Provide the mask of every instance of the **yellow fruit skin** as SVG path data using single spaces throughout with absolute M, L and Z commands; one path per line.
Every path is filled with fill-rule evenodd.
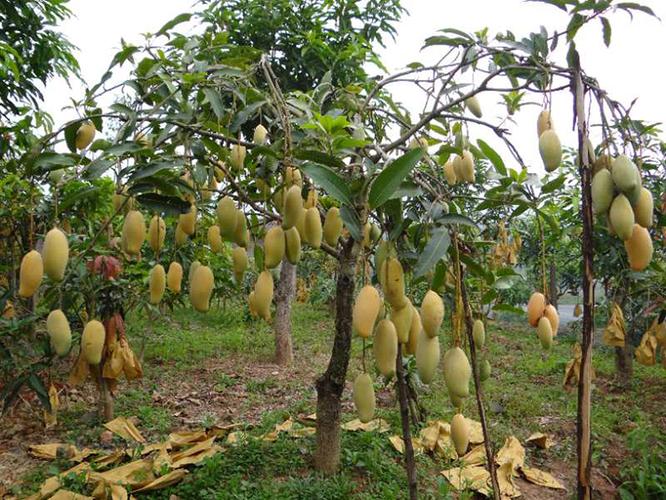
M 303 209 L 303 201 L 301 195 L 301 189 L 295 185 L 288 189 L 284 198 L 284 202 L 282 227 L 286 230 L 290 229 L 295 226 L 298 219 Z
M 473 328 L 473 338 L 476 349 L 483 349 L 485 342 L 485 327 L 483 321 L 479 319 L 474 321 Z
M 65 315 L 59 308 L 50 312 L 47 318 L 46 326 L 50 339 L 51 346 L 54 352 L 59 356 L 64 356 L 69 352 L 71 345 L 71 328 Z
M 474 158 L 472 154 L 469 150 L 465 150 L 461 159 L 459 170 L 460 177 L 463 181 L 471 183 L 475 183 L 475 173 Z
M 261 123 L 255 127 L 253 135 L 253 142 L 256 144 L 263 145 L 266 143 L 267 135 L 267 130 Z
M 210 299 L 214 286 L 214 276 L 210 268 L 207 266 L 200 265 L 194 272 L 190 285 L 190 298 L 193 308 L 200 312 L 208 312 Z
M 432 338 L 438 335 L 444 316 L 444 305 L 440 296 L 434 290 L 429 290 L 424 297 L 420 311 L 421 321 L 424 330 L 428 337 Z
M 430 384 L 436 374 L 441 355 L 439 337 L 430 338 L 422 331 L 419 333 L 420 337 L 416 345 L 415 359 L 417 371 L 422 382 L 426 384 Z
M 620 155 L 613 160 L 611 166 L 612 178 L 617 188 L 625 194 L 630 191 L 636 188 L 637 183 L 640 178 L 637 167 L 631 159 L 625 155 Z
M 244 164 L 246 153 L 246 147 L 239 145 L 235 145 L 231 147 L 230 158 L 230 163 L 233 168 L 237 171 L 241 170 Z
M 267 321 L 270 321 L 271 315 L 270 309 L 273 298 L 274 286 L 272 274 L 268 271 L 263 271 L 259 276 L 255 285 L 255 305 L 258 315 Z
M 459 155 L 455 155 L 451 161 L 452 163 L 454 172 L 456 176 L 457 182 L 461 182 L 464 180 L 462 171 L 463 169 L 462 159 Z
M 61 281 L 64 277 L 65 271 L 69 256 L 69 248 L 66 235 L 59 228 L 54 228 L 49 231 L 45 238 L 42 253 L 44 272 L 52 279 L 56 281 Z
M 32 250 L 25 255 L 22 259 L 20 267 L 20 274 L 19 295 L 25 298 L 33 296 L 36 291 L 39 287 L 43 278 L 44 269 L 42 257 L 36 250 Z
M 207 239 L 213 253 L 220 253 L 223 248 L 223 241 L 221 235 L 220 229 L 218 225 L 213 225 L 209 227 L 207 234 Z
M 402 266 L 398 259 L 394 257 L 388 257 L 382 266 L 383 281 L 385 297 L 392 307 L 397 308 L 401 308 L 406 304 L 404 275 Z
M 329 246 L 336 247 L 343 228 L 343 222 L 341 217 L 339 208 L 335 207 L 331 207 L 327 212 L 324 222 L 323 229 L 323 236 L 324 240 Z
M 634 207 L 635 221 L 645 228 L 650 228 L 653 224 L 653 219 L 654 203 L 652 193 L 647 189 L 642 186 L 638 200 Z
M 92 122 L 85 122 L 77 129 L 75 140 L 75 144 L 77 149 L 82 150 L 86 148 L 91 144 L 94 139 L 96 132 L 96 128 Z
M 188 240 L 188 235 L 184 232 L 183 231 L 180 225 L 181 224 L 177 224 L 175 231 L 175 245 L 178 247 L 184 245 Z
M 194 274 L 197 268 L 201 266 L 201 265 L 200 261 L 196 260 L 190 264 L 188 272 L 188 281 L 191 284 Z
M 179 294 L 181 291 L 181 286 L 183 273 L 183 269 L 179 262 L 172 262 L 169 267 L 167 274 L 167 285 L 169 289 L 174 293 Z
M 287 259 L 290 263 L 296 265 L 300 261 L 301 255 L 301 241 L 300 236 L 296 227 L 292 227 L 292 228 L 284 232 L 285 236 L 285 251 Z
M 359 420 L 364 423 L 371 421 L 374 417 L 375 407 L 375 393 L 372 378 L 366 373 L 361 373 L 356 378 L 353 385 L 353 401 L 358 414 Z
M 445 177 L 448 184 L 452 186 L 456 184 L 458 180 L 457 177 L 453 161 L 449 159 L 446 163 L 443 168 Z
M 558 332 L 560 319 L 559 320 L 559 315 L 556 308 L 551 304 L 550 304 L 545 307 L 544 311 L 544 315 L 549 321 L 551 325 L 552 337 L 556 336 Z
M 307 198 L 304 204 L 304 208 L 308 209 L 317 206 L 318 198 L 318 194 L 316 190 L 317 189 L 310 189 L 308 192 Z
M 540 135 L 539 142 L 539 149 L 546 171 L 551 172 L 557 168 L 561 162 L 562 156 L 562 150 L 560 141 L 558 136 L 554 130 L 550 129 L 545 131 Z
M 615 232 L 622 240 L 626 241 L 631 237 L 635 220 L 633 210 L 629 201 L 625 195 L 619 194 L 613 201 L 609 213 L 609 220 Z
M 277 267 L 285 256 L 285 237 L 283 229 L 278 226 L 274 226 L 267 231 L 264 240 L 264 250 L 265 254 L 264 259 L 265 268 L 271 269 Z
M 243 247 L 235 247 L 232 252 L 233 270 L 235 278 L 237 283 L 242 283 L 243 276 L 247 268 L 248 264 L 248 259 L 246 251 Z
M 543 316 L 546 305 L 546 301 L 545 297 L 542 293 L 538 292 L 534 292 L 531 296 L 528 302 L 527 309 L 528 322 L 531 326 L 536 327 L 539 321 L 539 319 Z
M 299 233 L 301 240 L 301 242 L 305 242 L 305 216 L 307 211 L 304 207 L 300 212 L 295 225 Z
M 304 231 L 305 229 L 305 240 L 312 248 L 316 249 L 320 248 L 323 236 L 323 230 L 320 215 L 318 210 L 316 207 L 308 208 L 305 214 Z
M 247 220 L 244 213 L 240 210 L 237 210 L 237 218 L 236 227 L 234 233 L 234 240 L 236 244 L 246 249 L 249 244 L 250 235 L 249 231 L 247 227 Z
M 540 112 L 537 121 L 537 132 L 539 138 L 547 130 L 552 129 L 551 116 L 549 111 L 545 110 Z
M 537 334 L 542 346 L 544 350 L 549 350 L 552 345 L 553 337 L 553 333 L 551 324 L 548 318 L 544 316 L 539 321 L 537 327 Z
M 630 268 L 634 271 L 642 271 L 650 264 L 653 254 L 653 244 L 648 230 L 638 224 L 635 224 L 630 238 L 624 242 L 625 248 L 628 258 Z
M 476 95 L 470 97 L 465 100 L 465 104 L 471 113 L 478 118 L 482 118 L 482 110 L 480 104 Z
M 123 223 L 122 234 L 122 239 L 126 253 L 132 255 L 136 255 L 140 254 L 141 248 L 146 237 L 146 230 L 144 218 L 141 212 L 134 210 L 128 212 Z
M 614 186 L 611 174 L 609 170 L 603 169 L 595 174 L 591 184 L 592 201 L 594 210 L 596 214 L 602 214 L 607 212 L 610 207 L 613 200 L 614 190 Z
M 104 327 L 102 323 L 96 320 L 91 320 L 86 324 L 81 337 L 81 352 L 85 360 L 91 365 L 99 365 L 103 354 L 104 345 L 106 336 Z
M 369 338 L 372 334 L 375 323 L 380 310 L 381 300 L 378 292 L 372 285 L 366 285 L 361 290 L 358 295 L 354 304 L 352 316 L 352 322 L 353 328 L 360 337 Z
M 300 188 L 302 188 L 303 183 L 302 179 L 302 175 L 300 171 L 296 168 L 292 167 L 287 167 L 285 171 L 285 180 L 284 184 L 289 187 L 296 185 Z
M 248 308 L 250 313 L 252 317 L 257 317 L 258 313 L 256 307 L 256 303 L 255 292 L 251 291 L 248 297 Z
M 395 326 L 398 338 L 398 342 L 405 345 L 409 339 L 409 334 L 412 323 L 413 307 L 410 301 L 407 298 L 407 302 L 403 307 L 391 310 L 391 320 Z
M 219 201 L 216 209 L 216 213 L 221 234 L 223 238 L 231 239 L 234 234 L 238 220 L 236 207 L 234 201 L 227 196 L 226 196 Z
M 196 205 L 192 204 L 189 212 L 184 214 L 180 214 L 179 219 L 179 224 L 182 231 L 186 234 L 190 236 L 194 234 L 196 227 L 196 222 L 197 210 Z
M 408 343 L 406 344 L 405 349 L 406 353 L 411 355 L 415 355 L 422 331 L 422 325 L 419 312 L 412 304 L 413 313 L 412 316 L 412 322 L 410 327 Z
M 469 424 L 463 415 L 458 413 L 452 418 L 450 427 L 451 431 L 451 438 L 454 444 L 454 446 L 459 457 L 462 457 L 466 452 L 469 444 L 470 428 Z
M 161 300 L 165 291 L 166 283 L 166 274 L 162 265 L 158 264 L 151 269 L 149 276 L 150 303 L 155 305 L 159 303 Z
M 148 238 L 149 244 L 152 250 L 156 253 L 160 251 L 163 246 L 165 239 L 166 232 L 166 228 L 165 221 L 159 216 L 155 215 L 151 220 L 150 225 L 149 223 Z
M 391 376 L 395 373 L 398 343 L 396 330 L 394 325 L 390 320 L 384 319 L 378 323 L 375 334 L 373 345 L 373 350 L 377 366 L 381 374 L 387 377 Z
M 446 386 L 451 395 L 463 398 L 469 396 L 469 383 L 472 372 L 469 361 L 464 351 L 459 347 L 453 347 L 446 352 L 443 359 L 443 369 Z

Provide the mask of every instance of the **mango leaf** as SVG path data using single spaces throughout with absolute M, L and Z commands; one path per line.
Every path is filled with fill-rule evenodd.
M 31 373 L 28 378 L 27 381 L 28 386 L 34 391 L 46 411 L 50 412 L 52 411 L 51 404 L 48 392 L 42 381 L 35 373 Z
M 466 216 L 458 214 L 443 214 L 437 219 L 437 223 L 444 225 L 457 224 L 465 225 L 474 228 L 478 230 L 479 229 L 476 223 L 470 218 Z
M 295 158 L 302 160 L 314 162 L 320 164 L 325 165 L 332 168 L 339 169 L 344 168 L 345 165 L 343 161 L 336 157 L 316 150 L 300 150 L 295 153 Z
M 192 15 L 193 14 L 187 13 L 182 13 L 177 16 L 166 23 L 160 29 L 155 35 L 163 35 L 165 34 L 179 24 L 189 21 Z
M 202 89 L 207 101 L 210 103 L 210 104 L 217 118 L 221 121 L 224 116 L 225 112 L 223 103 L 220 94 L 216 90 L 207 87 Z
M 352 205 L 351 193 L 348 184 L 335 172 L 331 169 L 317 163 L 307 162 L 301 165 L 301 170 L 315 182 L 319 186 L 326 191 L 326 193 L 335 198 L 343 204 L 348 205 Z
M 165 196 L 155 193 L 145 193 L 138 195 L 137 199 L 140 204 L 153 211 L 174 215 L 179 215 L 190 210 L 190 203 L 175 196 Z
M 541 190 L 542 194 L 546 194 L 555 191 L 563 185 L 565 181 L 565 175 L 562 175 L 550 181 L 543 186 Z
M 377 208 L 390 199 L 394 192 L 399 188 L 403 181 L 422 157 L 425 149 L 417 148 L 406 153 L 392 162 L 382 170 L 371 185 L 369 196 L 369 204 L 372 209 Z
M 72 153 L 76 153 L 77 149 L 75 144 L 76 140 L 76 134 L 78 130 L 81 125 L 81 120 L 76 120 L 78 121 L 71 122 L 66 126 L 64 131 L 65 139 L 68 148 Z
M 234 118 L 229 128 L 230 131 L 234 133 L 237 132 L 244 123 L 262 106 L 268 102 L 265 100 L 261 100 L 248 105 L 244 108 L 235 114 Z
M 263 247 L 260 245 L 254 245 L 254 257 L 255 263 L 258 269 L 263 269 L 264 264 L 264 256 Z
M 142 145 L 132 141 L 123 143 L 117 144 L 107 149 L 104 153 L 107 156 L 113 155 L 116 156 L 120 156 L 127 153 L 131 153 L 139 151 L 144 148 Z
M 437 227 L 432 232 L 428 241 L 415 266 L 414 271 L 415 277 L 420 277 L 428 272 L 445 256 L 450 244 L 450 238 L 448 228 L 442 227 Z
M 99 157 L 101 158 L 97 158 L 88 164 L 83 174 L 85 178 L 91 180 L 99 178 L 103 174 L 116 163 L 114 160 L 103 158 Z
M 97 193 L 99 190 L 99 188 L 94 186 L 90 186 L 85 188 L 71 193 L 64 197 L 60 204 L 60 210 L 64 212 L 72 206 L 78 201 L 85 198 L 90 197 Z
M 128 181 L 133 182 L 140 179 L 154 175 L 156 173 L 169 168 L 173 166 L 173 164 L 169 162 L 156 162 L 145 165 L 138 166 L 133 174 L 129 177 Z
M 45 171 L 56 170 L 71 166 L 76 165 L 78 159 L 76 155 L 69 155 L 50 152 L 43 152 L 34 160 L 34 165 L 38 170 L 43 172 Z
M 493 165 L 498 173 L 503 176 L 507 175 L 506 167 L 502 159 L 499 154 L 484 141 L 480 139 L 476 141 L 480 149 L 486 157 Z
M 351 207 L 347 205 L 343 205 L 340 210 L 340 214 L 345 226 L 349 231 L 354 240 L 359 241 L 363 240 L 363 235 L 361 229 L 360 222 L 356 213 Z

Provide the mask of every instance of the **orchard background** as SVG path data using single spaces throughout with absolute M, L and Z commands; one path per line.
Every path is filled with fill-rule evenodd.
M 361 2 L 206 0 L 143 33 L 115 31 L 116 51 L 96 54 L 96 75 L 83 63 L 91 52 L 85 40 L 79 53 L 59 27 L 72 24 L 78 3 L 37 0 L 2 6 L 0 130 L 0 397 L 2 404 L 0 495 L 21 498 L 127 498 L 133 496 L 201 498 L 496 497 L 658 498 L 666 494 L 664 389 L 666 360 L 664 144 L 661 139 L 662 101 L 643 103 L 657 79 L 624 75 L 625 66 L 646 56 L 640 27 L 662 25 L 650 6 L 632 2 L 545 0 L 518 5 L 546 13 L 548 22 L 532 24 L 528 16 L 500 28 L 468 27 L 472 7 L 461 24 L 436 24 L 432 33 L 404 34 L 414 20 L 399 0 Z M 611 72 L 598 64 L 619 44 Z

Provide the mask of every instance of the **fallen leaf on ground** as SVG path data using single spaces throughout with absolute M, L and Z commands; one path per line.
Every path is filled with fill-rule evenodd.
M 238 444 L 243 441 L 246 441 L 248 437 L 248 434 L 242 431 L 237 431 L 235 432 L 229 433 L 227 437 L 227 443 L 230 444 Z
M 393 446 L 399 453 L 404 454 L 404 442 L 402 437 L 396 435 L 394 436 L 390 436 L 389 440 Z M 424 449 L 422 442 L 419 438 L 412 438 L 412 444 L 414 451 L 415 455 L 423 453 Z
M 118 417 L 113 420 L 104 424 L 104 427 L 127 440 L 133 440 L 144 444 L 146 441 L 134 424 L 128 419 L 124 417 Z
M 196 454 L 189 455 L 173 461 L 171 467 L 175 468 L 179 468 L 188 465 L 194 465 L 198 464 L 207 458 L 211 457 L 224 450 L 219 446 L 215 445 L 208 449 L 200 452 Z
M 376 431 L 381 433 L 386 432 L 391 429 L 389 425 L 384 419 L 377 418 L 366 423 L 362 423 L 359 419 L 355 419 L 342 425 L 341 428 L 348 431 L 359 431 L 359 430 L 368 432 L 372 431 Z
M 456 490 L 461 491 L 468 489 L 479 492 L 481 495 L 489 496 L 491 490 L 488 486 L 488 482 L 490 478 L 489 472 L 483 467 L 476 466 L 468 467 L 463 466 L 441 471 L 440 474 L 444 476 Z
M 525 466 L 522 466 L 521 471 L 526 480 L 532 483 L 542 486 L 555 489 L 567 489 L 562 484 L 549 473 L 538 469 Z
M 501 498 L 512 498 L 520 496 L 521 494 L 519 490 L 513 482 L 513 476 L 515 472 L 514 465 L 511 461 L 509 461 L 502 464 L 496 471 L 500 492 Z
M 97 499 L 118 500 L 128 500 L 128 494 L 126 489 L 121 485 L 105 482 L 107 481 L 99 481 L 93 492 L 93 497 Z
M 57 424 L 57 415 L 59 404 L 58 392 L 55 386 L 51 383 L 48 393 L 51 407 L 51 411 L 49 412 L 45 410 L 43 413 L 45 425 L 45 429 L 49 429 L 55 427 Z
M 164 488 L 172 485 L 177 483 L 182 480 L 184 476 L 189 472 L 184 469 L 177 469 L 172 471 L 167 474 L 156 479 L 142 487 L 133 491 L 135 492 L 133 493 L 155 490 Z
M 146 459 L 137 460 L 102 473 L 95 472 L 91 472 L 91 478 L 94 480 L 103 480 L 108 483 L 112 483 L 126 485 L 132 487 L 140 487 L 154 480 L 152 469 L 152 460 Z
M 509 436 L 506 440 L 503 446 L 496 455 L 495 460 L 500 466 L 509 463 L 511 464 L 513 475 L 517 475 L 516 469 L 517 469 L 523 466 L 525 458 L 525 450 L 524 448 L 515 436 Z
M 470 450 L 467 454 L 461 457 L 461 461 L 467 466 L 481 465 L 486 463 L 486 459 L 485 448 L 483 445 L 478 445 Z
M 214 435 L 219 438 L 219 437 L 223 437 L 227 435 L 234 429 L 243 425 L 239 423 L 231 424 L 221 426 L 217 425 L 214 426 L 210 429 L 209 434 Z
M 484 442 L 483 428 L 480 422 L 469 418 L 466 418 L 468 424 L 470 429 L 470 435 L 469 439 L 471 444 L 479 444 Z
M 554 445 L 554 441 L 551 436 L 552 435 L 537 432 L 529 436 L 526 441 L 526 444 L 532 444 L 542 449 L 547 449 Z
M 47 443 L 49 444 L 30 445 L 28 449 L 29 453 L 36 458 L 52 460 L 59 458 L 71 459 L 79 451 L 76 447 L 72 445 L 61 443 Z
M 211 449 L 216 438 L 215 436 L 214 436 L 204 441 L 200 442 L 189 448 L 181 452 L 171 455 L 171 460 L 175 463 L 186 457 L 192 456 Z
M 168 441 L 172 447 L 181 447 L 185 446 L 201 441 L 205 440 L 207 436 L 206 432 L 202 430 L 196 431 L 180 431 L 169 434 Z
M 61 489 L 56 492 L 52 497 L 51 495 L 51 500 L 94 500 L 93 497 L 86 496 L 67 490 Z

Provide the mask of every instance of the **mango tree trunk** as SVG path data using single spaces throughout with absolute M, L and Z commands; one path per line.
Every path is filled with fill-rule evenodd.
M 290 365 L 293 361 L 292 337 L 291 318 L 291 309 L 292 301 L 295 295 L 296 281 L 296 267 L 285 259 L 282 263 L 278 285 L 277 286 L 275 299 L 276 305 L 276 313 L 274 325 L 275 341 L 275 363 L 283 366 Z
M 350 355 L 352 330 L 352 313 L 355 285 L 355 269 L 359 251 L 359 244 L 349 237 L 342 245 L 339 259 L 336 289 L 336 309 L 335 332 L 332 352 L 326 372 L 316 382 L 317 395 L 316 446 L 314 458 L 316 470 L 328 475 L 333 474 L 337 471 L 340 460 L 340 421 L 341 399 L 345 384 Z

